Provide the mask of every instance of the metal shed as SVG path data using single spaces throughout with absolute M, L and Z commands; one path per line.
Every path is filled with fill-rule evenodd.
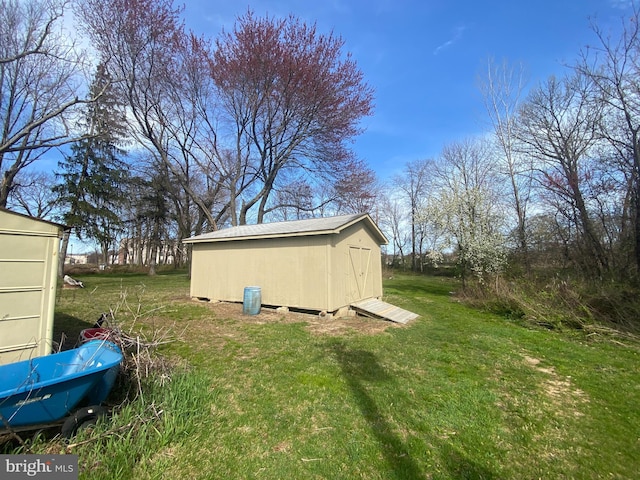
M 51 353 L 56 290 L 59 243 L 64 227 L 58 224 L 30 217 L 0 208 L 0 365 Z
M 303 220 L 239 226 L 189 238 L 184 242 L 192 245 L 191 296 L 213 300 L 242 302 L 244 287 L 260 286 L 263 305 L 278 306 L 309 310 L 333 312 L 358 301 L 382 296 L 381 253 L 380 246 L 387 243 L 386 238 L 368 214 L 356 214 Z

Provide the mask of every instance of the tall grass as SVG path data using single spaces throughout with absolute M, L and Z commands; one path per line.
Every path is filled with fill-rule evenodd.
M 517 279 L 499 278 L 487 284 L 467 284 L 464 290 L 459 292 L 459 298 L 477 308 L 482 308 L 507 317 L 521 320 L 526 323 L 554 330 L 563 329 L 583 330 L 588 334 L 618 337 L 627 337 L 640 334 L 640 292 L 630 286 L 617 283 L 587 282 L 576 278 L 564 279 L 556 276 L 548 278 L 524 277 Z
M 145 395 L 119 408 L 109 421 L 101 424 L 95 429 L 86 433 L 81 432 L 77 437 L 71 440 L 71 445 L 59 445 L 60 449 L 66 452 L 78 454 L 80 459 L 81 478 L 101 479 L 110 480 L 116 478 L 149 478 L 145 472 L 152 464 L 154 469 L 167 469 L 174 460 L 172 452 L 187 440 L 193 431 L 197 431 L 203 423 L 208 412 L 204 407 L 216 396 L 210 391 L 207 377 L 195 371 L 180 371 L 173 374 L 170 380 L 161 381 L 157 378 L 152 378 L 144 383 Z

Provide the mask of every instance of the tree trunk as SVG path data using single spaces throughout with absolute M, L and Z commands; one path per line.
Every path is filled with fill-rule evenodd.
M 417 271 L 416 252 L 416 240 L 415 217 L 415 203 L 412 198 L 411 215 L 411 226 L 412 248 L 412 254 L 411 271 Z
M 594 258 L 596 263 L 596 267 L 598 275 L 603 275 L 609 271 L 609 263 L 604 249 L 596 232 L 590 215 L 586 206 L 582 192 L 578 185 L 578 180 L 577 167 L 566 173 L 573 196 L 573 200 L 578 213 L 583 235 L 586 242 L 588 251 Z
M 155 276 L 156 274 L 156 250 L 157 252 L 156 246 L 152 246 L 150 254 L 149 269 L 148 275 L 151 276 Z
M 634 209 L 633 216 L 635 240 L 634 243 L 634 248 L 636 268 L 636 275 L 640 275 L 640 175 L 636 174 L 636 179 L 634 187 Z
M 58 276 L 61 280 L 64 276 L 64 266 L 69 242 L 70 234 L 70 229 L 66 229 L 63 231 L 63 235 L 60 247 L 59 255 L 58 272 Z

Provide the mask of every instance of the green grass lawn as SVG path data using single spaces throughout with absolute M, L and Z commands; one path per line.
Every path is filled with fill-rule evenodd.
M 115 310 L 118 320 L 147 332 L 171 329 L 181 340 L 162 347 L 162 355 L 181 358 L 189 366 L 177 369 L 170 377 L 145 384 L 144 397 L 124 407 L 109 424 L 90 433 L 97 438 L 73 447 L 72 452 L 80 455 L 81 478 L 299 479 L 328 478 L 404 479 L 423 478 L 443 479 L 636 478 L 640 468 L 640 347 L 634 343 L 625 345 L 597 337 L 529 329 L 498 316 L 473 310 L 456 301 L 450 292 L 458 286 L 450 279 L 397 275 L 384 283 L 386 300 L 422 315 L 409 326 L 370 330 L 358 328 L 337 330 L 312 328 L 302 316 L 261 322 L 241 315 L 222 315 L 218 309 L 188 299 L 189 284 L 185 274 L 153 276 L 111 275 L 82 277 L 87 289 L 61 291 L 57 303 L 57 332 L 66 331 L 72 340 L 104 311 Z M 33 452 L 64 450 L 63 444 L 35 442 Z

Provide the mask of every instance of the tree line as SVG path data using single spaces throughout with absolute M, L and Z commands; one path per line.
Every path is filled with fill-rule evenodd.
M 273 219 L 290 219 L 371 209 L 374 172 L 350 150 L 350 142 L 360 131 L 359 120 L 373 112 L 373 91 L 350 55 L 343 51 L 344 40 L 332 34 L 324 34 L 297 18 L 257 18 L 250 10 L 238 18 L 232 30 L 212 39 L 189 32 L 172 0 L 77 0 L 36 0 L 29 2 L 2 0 L 0 4 L 2 35 L 0 58 L 0 116 L 3 126 L 0 148 L 0 206 L 17 205 L 38 216 L 56 215 L 79 236 L 98 243 L 106 257 L 120 238 L 145 246 L 153 270 L 157 250 L 168 241 L 176 246 L 173 256 L 179 264 L 186 259 L 180 247 L 182 239 L 227 225 L 239 225 Z M 84 55 L 70 37 L 60 30 L 64 14 L 74 10 L 84 39 L 89 42 L 93 56 Z M 55 178 L 34 172 L 35 163 L 62 146 L 63 159 L 55 170 Z
M 443 252 L 453 255 L 463 276 L 484 281 L 507 267 L 524 275 L 543 269 L 555 272 L 570 271 L 584 279 L 614 281 L 637 285 L 640 266 L 640 32 L 637 9 L 630 18 L 621 19 L 621 34 L 613 35 L 592 24 L 594 44 L 581 50 L 562 77 L 552 76 L 538 85 L 528 86 L 524 66 L 489 59 L 485 70 L 478 77 L 491 128 L 486 136 L 456 141 L 444 146 L 438 158 L 409 162 L 386 193 L 383 222 L 393 239 L 392 255 L 417 271 L 441 262 Z
M 392 181 L 382 185 L 365 162 L 350 150 L 350 141 L 360 133 L 360 120 L 373 112 L 373 91 L 338 36 L 322 34 L 297 18 L 257 18 L 250 10 L 238 18 L 232 29 L 212 39 L 189 32 L 172 0 L 121 0 L 35 1 L 0 0 L 0 119 L 3 124 L 0 141 L 0 206 L 18 206 L 36 216 L 59 216 L 79 237 L 98 242 L 105 256 L 123 241 L 153 268 L 161 247 L 181 265 L 187 259 L 180 240 L 224 226 L 369 211 L 391 241 L 387 251 L 393 264 L 419 271 L 452 258 L 463 277 L 485 281 L 508 268 L 526 275 L 542 268 L 579 273 L 583 278 L 617 280 L 636 285 L 640 268 L 640 45 L 637 9 L 622 24 L 620 35 L 613 35 L 592 23 L 594 44 L 581 50 L 562 77 L 553 76 L 537 85 L 527 85 L 524 66 L 489 60 L 478 81 L 492 129 L 485 135 L 446 144 L 437 158 L 410 161 Z M 60 27 L 65 13 L 75 10 L 82 36 L 95 54 L 87 57 Z M 63 153 L 53 176 L 33 169 L 55 150 Z

